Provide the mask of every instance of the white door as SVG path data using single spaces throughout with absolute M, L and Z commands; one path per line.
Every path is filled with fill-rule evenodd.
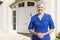
M 30 7 L 26 7 L 28 8 L 20 8 L 17 14 L 17 32 L 24 33 L 28 33 L 28 27 L 30 20 L 31 16 L 33 16 L 36 12 L 36 8 L 32 7 L 34 8 Z
M 31 16 L 33 16 L 36 12 L 36 8 L 34 4 L 34 2 L 27 2 L 27 6 L 21 6 L 24 5 L 22 1 L 22 5 L 19 4 L 19 8 L 17 8 L 17 32 L 24 33 L 28 33 L 28 27 L 30 20 Z
M 28 26 L 31 19 L 31 15 L 32 16 L 36 14 L 36 8 L 34 7 L 27 7 L 27 10 L 25 11 L 26 13 L 26 19 L 24 20 L 26 20 L 25 24 L 26 28 L 25 29 L 26 31 L 24 32 L 28 32 Z

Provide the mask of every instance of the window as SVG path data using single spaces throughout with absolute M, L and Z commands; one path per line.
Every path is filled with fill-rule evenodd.
M 24 7 L 24 2 L 19 4 L 18 3 L 18 7 Z
M 13 30 L 16 30 L 16 10 L 14 10 L 13 13 Z
M 27 2 L 27 6 L 34 6 L 34 2 Z

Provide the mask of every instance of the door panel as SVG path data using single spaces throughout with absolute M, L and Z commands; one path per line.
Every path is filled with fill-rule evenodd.
M 31 17 L 32 16 L 36 13 L 36 9 L 34 8 L 29 7 L 25 8 L 22 8 L 18 9 L 17 14 L 17 32 L 28 33 L 28 27 Z

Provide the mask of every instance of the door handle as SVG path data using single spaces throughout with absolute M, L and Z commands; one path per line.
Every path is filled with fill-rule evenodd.
M 30 13 L 30 16 L 32 16 L 32 13 Z
M 26 22 L 25 25 L 28 25 Z

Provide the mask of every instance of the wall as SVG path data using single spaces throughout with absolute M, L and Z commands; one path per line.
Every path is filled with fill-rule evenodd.
M 57 32 L 60 32 L 60 1 L 59 3 L 60 0 L 55 1 L 58 2 L 56 4 L 57 10 L 56 8 L 57 12 L 56 15 L 57 13 L 56 17 L 57 16 L 56 18 L 57 20 L 57 27 L 56 25 L 57 30 L 56 28 Z
M 2 5 L 0 5 L 0 33 L 2 33 Z

